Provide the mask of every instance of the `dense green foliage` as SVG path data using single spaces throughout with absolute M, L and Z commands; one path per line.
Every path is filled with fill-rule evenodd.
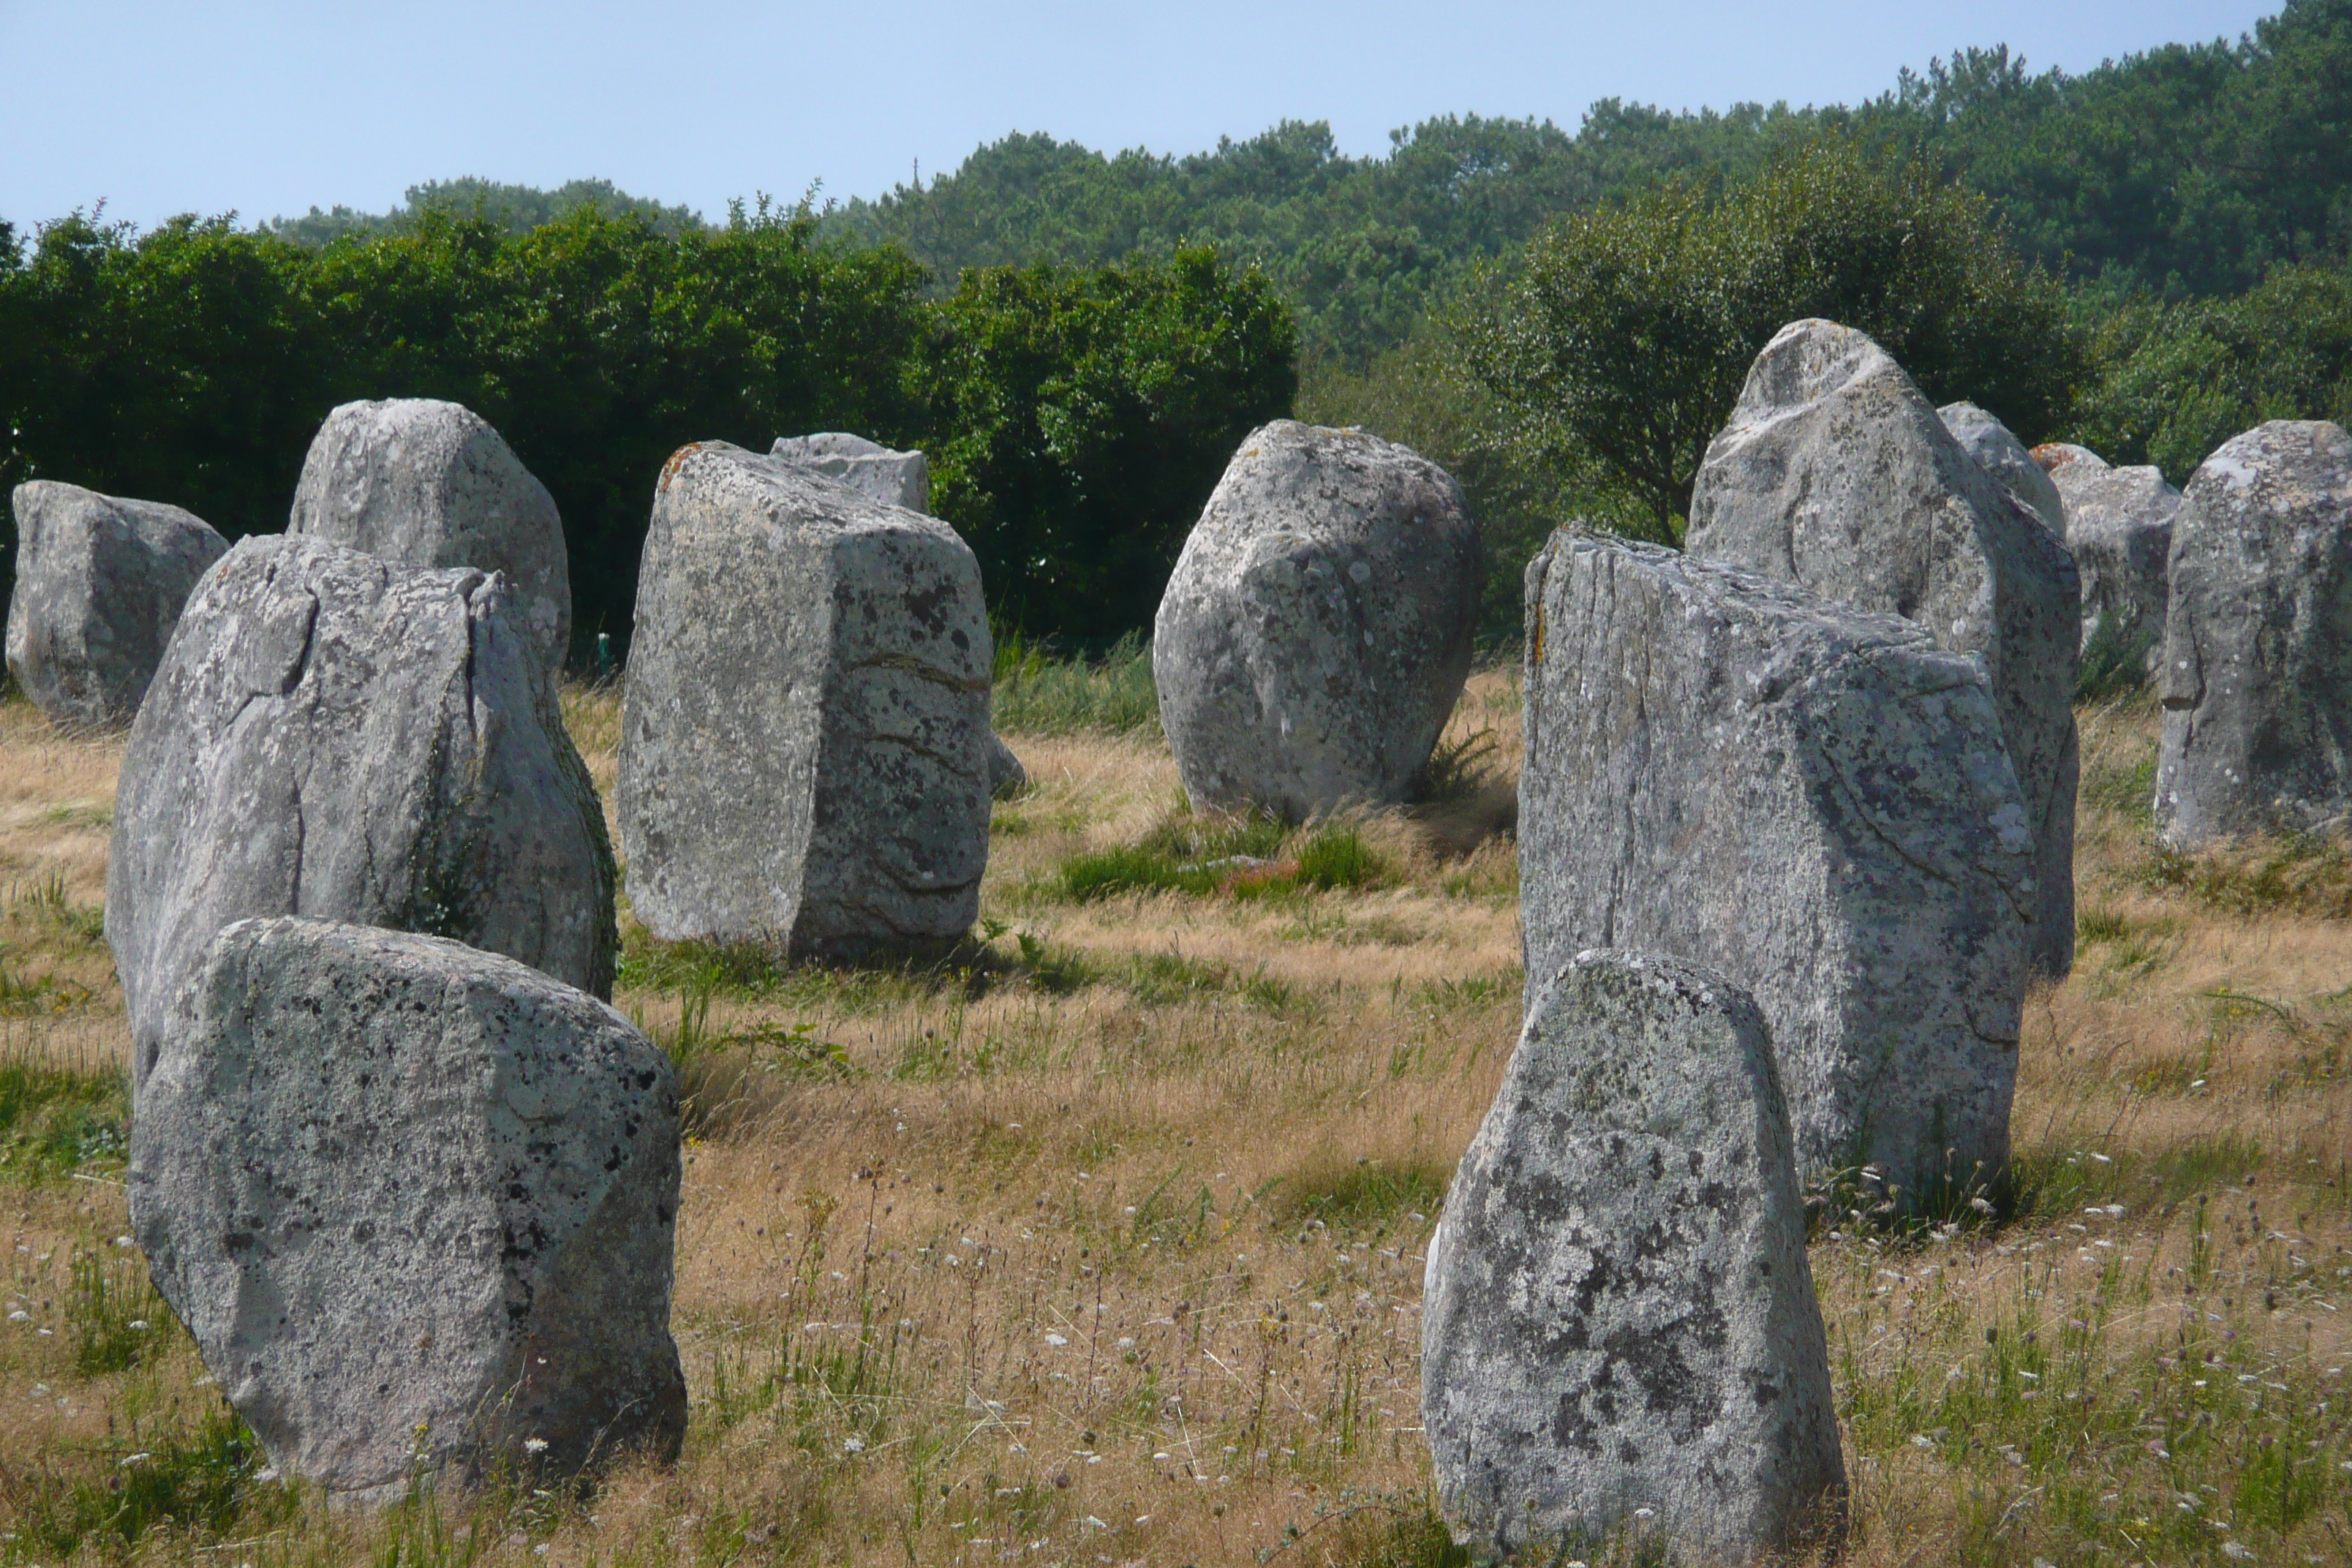
M 2068 422 L 2072 437 L 2116 463 L 2154 462 L 2177 484 L 2184 483 L 2198 463 L 2223 441 L 2268 419 L 2324 417 L 2352 425 L 2352 268 L 2311 264 L 2281 267 L 2242 297 L 2162 301 L 2143 294 L 2116 300 L 2088 290 L 2074 303 L 2090 336 L 2102 372 Z
M 1919 153 L 1991 198 L 2029 258 L 2074 279 L 2105 275 L 2179 294 L 2240 291 L 2280 260 L 2341 256 L 2352 237 L 2352 0 L 2292 0 L 2245 39 L 2151 49 L 2079 74 L 2032 72 L 2004 48 L 1964 51 L 1859 106 L 1793 110 L 1783 104 L 1676 114 L 1608 99 L 1593 105 L 1573 136 L 1548 121 L 1441 118 L 1396 133 L 1386 157 L 1344 157 L 1323 123 L 1286 123 L 1260 136 L 1181 159 L 1135 150 L 1109 156 L 1042 135 L 1017 135 L 978 151 L 951 174 L 843 208 L 832 221 L 864 237 L 896 238 L 945 280 L 965 266 L 1048 259 L 1077 265 L 1202 238 L 1260 263 L 1296 306 L 1309 358 L 1330 356 L 1355 369 L 1404 338 L 1426 306 L 1454 289 L 1475 261 L 1506 254 L 1564 211 L 1627 198 L 1670 177 L 1737 184 L 1825 128 Z
M 1186 247 L 1170 258 L 1071 272 L 1042 265 L 973 270 L 939 308 L 919 376 L 934 430 L 934 506 L 961 530 L 978 555 L 996 618 L 1017 628 L 1102 642 L 1149 622 L 1180 547 L 1243 434 L 1289 411 L 1296 390 L 1290 316 L 1262 276 L 1225 268 L 1207 247 Z
M 609 217 L 641 216 L 659 232 L 675 233 L 706 226 L 700 215 L 687 207 L 631 195 L 602 179 L 576 179 L 552 190 L 469 177 L 428 182 L 407 188 L 404 204 L 384 214 L 368 214 L 340 205 L 325 211 L 314 206 L 299 218 L 275 217 L 262 226 L 279 237 L 318 247 L 352 236 L 370 237 L 412 230 L 430 215 L 488 221 L 508 234 L 520 234 L 566 216 L 583 206 Z
M 1519 564 L 1550 525 L 1570 517 L 1664 538 L 1757 345 L 1794 315 L 1834 314 L 1885 342 L 1933 396 L 1984 403 L 2029 439 L 2078 438 L 2118 461 L 2156 460 L 2178 481 L 2221 440 L 2266 417 L 2345 416 L 2352 396 L 2352 0 L 2291 0 L 2245 38 L 2160 47 L 2081 73 L 2031 72 L 2004 48 L 1963 51 L 1860 105 L 1676 113 L 1603 100 L 1572 135 L 1546 121 L 1444 117 L 1396 133 L 1385 156 L 1343 157 L 1324 124 L 1292 122 L 1191 157 L 1100 153 L 1033 134 L 982 147 L 951 174 L 837 209 L 733 207 L 723 225 L 586 180 L 551 192 L 467 178 L 415 186 L 392 213 L 317 212 L 243 232 L 227 220 L 181 219 L 142 236 L 79 215 L 27 234 L 0 223 L 0 485 L 39 474 L 186 504 L 231 535 L 278 527 L 310 433 L 329 406 L 354 396 L 445 395 L 491 418 L 555 495 L 570 533 L 579 637 L 626 632 L 651 478 L 677 444 L 716 437 L 761 448 L 775 433 L 844 427 L 932 454 L 937 508 L 973 542 L 1000 626 L 1098 649 L 1144 626 L 1181 539 L 1241 434 L 1280 413 L 1365 426 L 1427 452 L 1462 478 L 1490 542 L 1487 635 L 1511 634 Z
M 2064 295 L 2047 275 L 2026 268 L 2004 240 L 1983 196 L 1937 179 L 1922 163 L 1870 157 L 1846 140 L 1826 136 L 1781 159 L 1755 180 L 1717 198 L 1683 184 L 1571 216 L 1537 237 L 1490 305 L 1474 305 L 1463 332 L 1468 368 L 1500 416 L 1486 444 L 1517 447 L 1633 498 L 1654 540 L 1673 543 L 1706 445 L 1724 424 L 1757 353 L 1784 322 L 1825 316 L 1868 331 L 1903 363 L 1936 403 L 1969 396 L 2033 442 L 2049 435 L 2088 369 L 2066 328 Z
M 310 438 L 329 407 L 353 397 L 440 396 L 466 404 L 491 421 L 551 489 L 565 520 L 579 637 L 626 633 L 653 481 L 667 454 L 688 440 L 719 438 L 763 451 L 776 434 L 836 427 L 925 447 L 940 456 L 940 507 L 981 549 L 990 585 L 1035 633 L 1114 636 L 1147 610 L 1183 532 L 1241 433 L 1289 405 L 1293 383 L 1288 319 L 1262 281 L 1198 251 L 1072 276 L 1043 270 L 974 276 L 947 302 L 924 303 L 921 269 L 899 248 L 824 242 L 807 211 L 735 213 L 727 226 L 663 232 L 649 217 L 579 205 L 559 220 L 520 232 L 427 208 L 410 225 L 314 248 L 214 221 L 180 220 L 142 236 L 76 217 L 45 227 L 30 245 L 0 237 L 0 486 L 39 475 L 185 505 L 232 537 L 280 529 Z

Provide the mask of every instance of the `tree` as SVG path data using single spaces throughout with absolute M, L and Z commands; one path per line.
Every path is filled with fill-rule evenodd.
M 1097 644 L 1148 624 L 1182 542 L 1242 437 L 1258 425 L 1288 413 L 1296 388 L 1295 342 L 1289 313 L 1262 274 L 1227 266 L 1207 247 L 1182 247 L 1165 260 L 1139 259 L 1078 272 L 1039 266 L 971 270 L 938 310 L 929 342 L 915 374 L 928 403 L 935 510 L 955 524 L 978 554 L 994 615 L 1032 636 Z
M 1844 136 L 1828 136 L 1779 160 L 1753 183 L 1716 195 L 1686 182 L 1563 220 L 1531 242 L 1513 272 L 1483 271 L 1464 295 L 1461 329 L 1469 372 L 1494 402 L 1501 437 L 1538 454 L 1559 473 L 1591 472 L 1601 488 L 1638 498 L 1647 537 L 1672 542 L 1708 443 L 1726 420 L 1755 355 L 1783 323 L 1824 316 L 1870 332 L 1938 403 L 1965 396 L 1986 405 L 2029 440 L 2042 438 L 2067 406 L 2087 370 L 2055 281 L 2021 263 L 1984 197 L 1935 179 L 1923 162 L 1869 154 Z
M 2145 290 L 2119 299 L 2095 294 L 2079 307 L 2095 321 L 2092 338 L 2101 374 L 2070 425 L 2069 436 L 2117 464 L 2155 463 L 2176 484 L 2184 484 L 2199 464 L 2224 441 L 2267 420 L 2323 418 L 2352 424 L 2352 267 L 2279 266 L 2260 287 L 2237 299 L 2161 301 Z

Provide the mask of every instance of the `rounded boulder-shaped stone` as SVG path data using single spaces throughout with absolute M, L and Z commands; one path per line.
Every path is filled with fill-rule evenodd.
M 287 531 L 359 550 L 401 564 L 505 573 L 545 666 L 559 671 L 567 654 L 572 612 L 566 545 L 558 510 L 549 493 L 487 420 L 461 405 L 431 398 L 347 403 L 332 410 L 309 447 Z
M 189 1330 L 221 1388 L 279 1468 L 352 1500 L 395 1500 L 420 1469 L 470 1484 L 488 1475 L 565 1474 L 638 1450 L 674 1458 L 686 1426 L 686 1388 L 668 1324 L 680 1169 L 678 1098 L 669 1061 L 612 1008 L 520 963 L 440 939 L 330 922 L 280 919 L 236 922 L 213 939 L 174 999 L 131 1134 L 129 1187 L 133 1227 L 159 1289 Z
M 595 788 L 566 731 L 531 635 L 501 575 L 403 566 L 312 540 L 278 535 L 245 539 L 208 574 L 191 600 L 123 751 L 108 876 L 105 921 L 132 1028 L 134 1091 L 145 1078 L 167 1005 L 195 958 L 221 928 L 245 918 L 299 915 L 442 935 L 511 957 L 589 993 L 609 994 L 617 947 L 614 869 Z
M 1152 661 L 1160 714 L 1184 786 L 1196 807 L 1263 807 L 1296 820 L 1349 803 L 1401 802 L 1429 759 L 1469 672 L 1484 565 L 1482 546 L 1459 485 L 1434 462 L 1360 430 L 1320 427 L 1286 420 L 1265 426 L 1244 440 L 1187 541 L 1158 610 Z
M 6 667 L 31 700 L 54 721 L 99 726 L 122 725 L 132 719 L 163 657 L 187 598 L 204 574 L 229 546 L 205 521 L 173 505 L 109 496 L 58 481 L 32 480 L 12 492 L 19 550 L 5 634 Z

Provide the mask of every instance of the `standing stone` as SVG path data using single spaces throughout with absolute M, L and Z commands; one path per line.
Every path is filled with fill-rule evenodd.
M 2060 493 L 2036 458 L 2001 421 L 1974 403 L 1961 401 L 1940 407 L 1937 413 L 1953 437 L 1988 471 L 2055 535 L 2063 539 L 2066 536 L 2066 511 Z
M 992 647 L 976 558 L 950 525 L 784 461 L 714 441 L 681 447 L 662 470 L 640 573 L 619 758 L 619 815 L 634 912 L 657 938 L 757 942 L 788 954 L 851 959 L 877 952 L 936 950 L 961 938 L 976 917 L 990 820 Z
M 136 712 L 187 598 L 205 572 L 229 549 L 226 542 L 199 517 L 169 504 L 112 497 L 58 481 L 33 480 L 16 486 L 12 499 L 17 535 L 17 555 L 5 642 L 6 668 L 35 704 L 54 721 L 99 726 L 127 724 Z
M 821 433 L 796 437 L 778 437 L 770 455 L 840 480 L 862 494 L 883 503 L 927 513 L 929 508 L 929 482 L 927 456 L 921 451 L 897 451 L 856 435 L 845 433 Z
M 1298 820 L 1349 802 L 1399 802 L 1429 759 L 1468 675 L 1484 567 L 1483 549 L 1459 485 L 1435 463 L 1369 434 L 1277 420 L 1244 439 L 1188 539 L 1158 608 L 1152 665 L 1162 722 L 1192 803 L 1202 807 L 1262 806 Z
M 2191 477 L 2175 520 L 2169 566 L 2169 604 L 2159 690 L 2165 711 L 2157 781 L 2157 822 L 2169 842 L 2185 847 L 2229 835 L 2271 828 L 2317 829 L 2340 825 L 2352 801 L 2352 437 L 2332 421 L 2271 421 L 2224 444 Z
M 1009 798 L 1027 787 L 1028 777 L 1025 768 L 1007 743 L 992 730 L 990 736 L 990 787 L 992 797 L 999 799 Z
M 425 935 L 284 918 L 237 921 L 216 935 L 176 997 L 132 1127 L 129 1184 L 132 1224 L 159 1289 L 196 1341 L 206 1366 L 277 1466 L 349 1500 L 395 1500 L 420 1468 L 473 1485 L 492 1472 L 566 1474 L 636 1449 L 675 1458 L 687 1423 L 686 1388 L 668 1323 L 680 1173 L 678 1096 L 669 1061 L 611 1007 L 512 961 Z
M 1671 1563 L 1736 1563 L 1820 1543 L 1841 1526 L 1845 1484 L 1822 1326 L 1805 1248 L 1805 1218 L 1769 1032 L 1753 1000 L 1717 973 L 1650 954 L 1588 950 L 1537 991 L 1496 1099 L 1463 1158 L 1427 1259 L 1423 1324 L 1423 1409 L 1443 1510 L 1458 1541 L 1499 1555 L 1596 1544 L 1628 1529 L 1650 1535 Z
M 2006 1163 L 2032 911 L 2032 839 L 1981 666 L 1937 649 L 1923 627 L 1655 547 L 1562 531 L 1528 567 L 1519 841 L 1526 973 L 1548 976 L 1588 946 L 1660 951 L 1719 970 L 1752 994 L 1770 1024 L 1792 1110 L 1800 1169 L 1809 1176 L 1870 1164 L 1914 1206 L 1953 1206 L 1995 1179 Z
M 215 933 L 241 918 L 295 914 L 442 935 L 515 958 L 580 989 L 609 995 L 616 949 L 614 866 L 595 789 L 564 728 L 530 629 L 502 575 L 404 566 L 310 539 L 279 535 L 243 540 L 198 586 L 127 741 L 120 776 L 104 910 L 133 1035 L 133 1090 L 145 1080 L 171 997 Z
M 487 420 L 459 404 L 428 398 L 347 403 L 332 410 L 312 441 L 296 492 L 288 531 L 412 566 L 467 567 L 504 573 L 547 668 L 560 671 L 568 651 L 572 613 L 567 550 L 560 516 L 551 497 Z
M 2085 447 L 2045 447 L 2035 451 L 2058 457 L 2048 471 L 2067 509 L 2066 540 L 2081 576 L 2081 647 L 2088 653 L 2095 637 L 2141 658 L 2151 670 L 2160 658 L 2168 591 L 2168 563 L 2174 519 L 2181 496 L 2154 466 L 2112 468 Z
M 1751 569 L 1862 609 L 1899 615 L 1927 626 L 1940 647 L 1979 657 L 1990 672 L 2006 741 L 2037 844 L 2030 959 L 2042 973 L 2059 976 L 2071 967 L 2074 936 L 2073 850 L 2078 756 L 2073 706 L 2078 679 L 2080 586 L 2065 545 L 1966 452 L 1897 364 L 1864 333 L 1815 319 L 1785 326 L 1757 358 L 1728 425 L 1714 440 L 1696 478 L 1686 543 L 1693 555 Z

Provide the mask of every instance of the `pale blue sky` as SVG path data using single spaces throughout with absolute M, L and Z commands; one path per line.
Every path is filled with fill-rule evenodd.
M 927 179 L 1006 132 L 1040 130 L 1099 147 L 1188 152 L 1291 118 L 1329 120 L 1345 151 L 1378 152 L 1391 129 L 1445 111 L 1549 118 L 1573 131 L 1591 100 L 1611 95 L 1681 109 L 1755 100 L 1849 101 L 1884 90 L 1898 68 L 1963 46 L 2007 42 L 2033 64 L 2077 69 L 2162 42 L 2235 37 L 2277 5 L 2235 0 L 1985 0 L 1966 6 L 1750 0 L 1664 0 L 1606 5 L 1500 0 L 1303 6 L 1198 0 L 1140 5 L 840 0 L 822 5 L 684 0 L 668 5 L 415 0 L 404 4 L 157 3 L 153 0 L 0 0 L 0 216 L 23 224 L 107 199 L 109 214 L 146 224 L 177 212 L 238 210 L 247 221 L 339 203 L 381 211 L 414 182 L 464 174 L 548 185 L 587 175 L 718 216 L 730 195 L 795 195 L 817 177 L 832 195 L 878 195 L 920 164 Z

